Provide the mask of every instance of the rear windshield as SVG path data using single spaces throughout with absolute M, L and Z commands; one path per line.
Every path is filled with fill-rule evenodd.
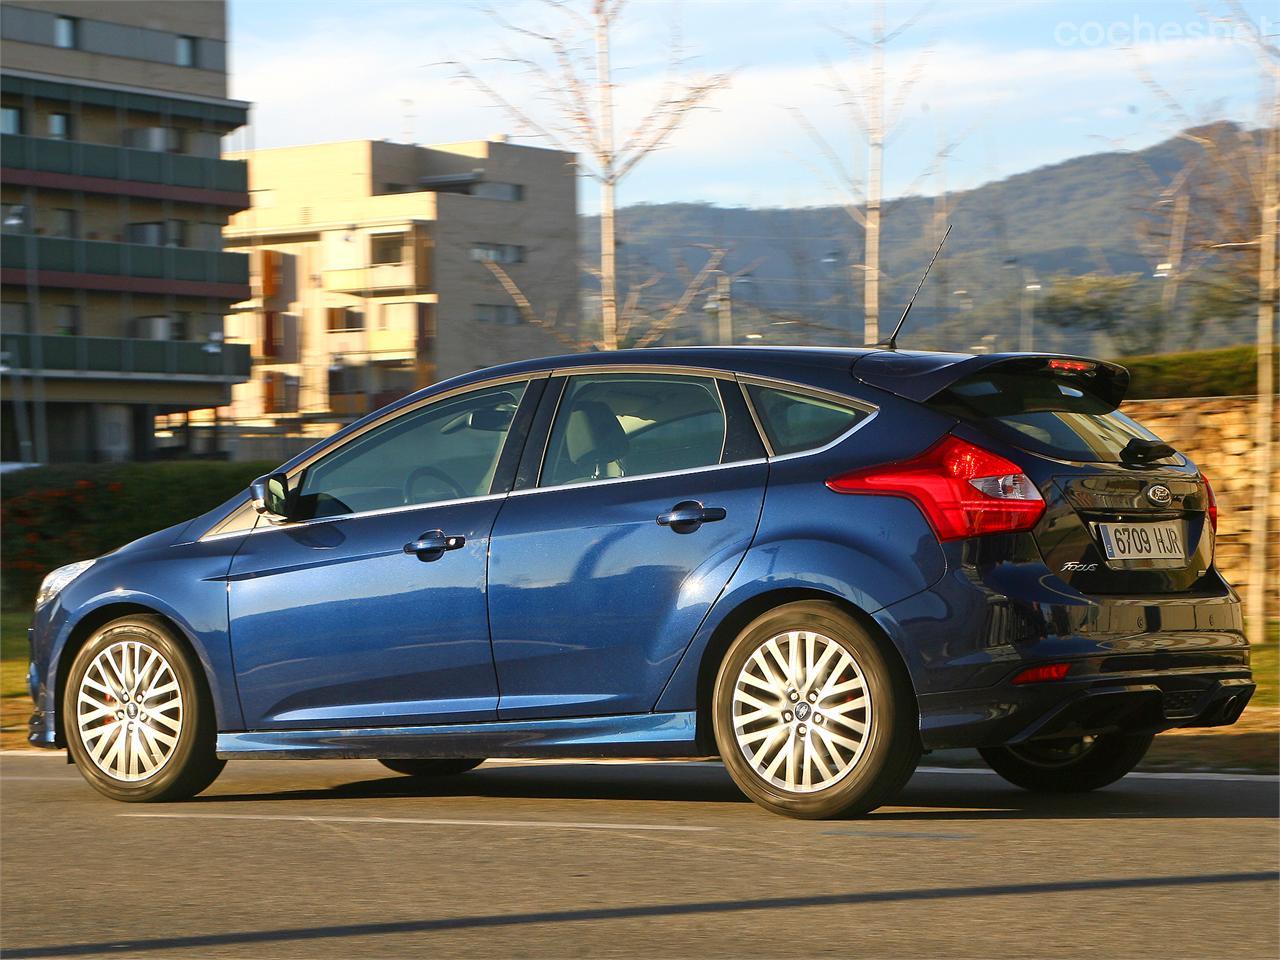
M 1018 447 L 1053 458 L 1081 462 L 1121 462 L 1120 453 L 1133 437 L 1149 440 L 1160 439 L 1093 392 L 1077 378 L 1041 372 L 990 371 L 961 380 L 931 401 L 931 405 L 970 421 L 978 421 L 985 430 Z

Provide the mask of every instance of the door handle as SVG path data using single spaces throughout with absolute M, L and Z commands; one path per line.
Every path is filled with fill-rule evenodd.
M 430 562 L 440 558 L 447 551 L 458 549 L 465 544 L 465 536 L 446 536 L 442 530 L 433 530 L 422 534 L 418 539 L 404 545 L 403 551 L 407 554 L 415 554 L 421 560 Z
M 683 534 L 694 532 L 704 523 L 720 521 L 726 519 L 727 513 L 723 507 L 704 507 L 701 502 L 693 500 L 679 502 L 672 510 L 657 516 L 656 521 L 659 525 L 670 527 L 674 532 Z

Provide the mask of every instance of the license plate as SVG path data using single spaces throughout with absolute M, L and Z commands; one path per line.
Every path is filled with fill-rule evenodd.
M 1138 560 L 1143 559 L 1166 560 L 1185 560 L 1182 525 L 1178 522 L 1132 524 L 1112 523 L 1099 523 L 1098 527 L 1107 559 L 1112 560 Z

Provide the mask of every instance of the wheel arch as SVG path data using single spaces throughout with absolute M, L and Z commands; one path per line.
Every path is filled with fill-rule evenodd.
M 898 647 L 878 622 L 868 612 L 839 594 L 812 587 L 786 587 L 760 593 L 745 599 L 723 616 L 714 628 L 700 656 L 696 686 L 696 741 L 699 750 L 711 756 L 717 752 L 712 722 L 712 704 L 716 675 L 730 644 L 748 624 L 766 612 L 789 603 L 810 600 L 829 602 L 838 607 L 865 629 L 882 647 L 891 663 L 898 667 L 909 685 L 918 707 L 918 696 L 909 666 Z
M 160 610 L 135 601 L 107 603 L 91 610 L 73 624 L 58 654 L 54 680 L 54 715 L 56 746 L 65 747 L 66 741 L 62 703 L 70 667 L 77 654 L 99 629 L 114 621 L 128 616 L 143 615 L 154 617 L 167 626 L 174 637 L 191 655 L 196 668 L 196 674 L 211 705 L 215 703 L 208 676 L 208 665 L 188 633 L 177 621 Z

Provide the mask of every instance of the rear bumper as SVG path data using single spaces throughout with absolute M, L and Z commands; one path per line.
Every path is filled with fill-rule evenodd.
M 1201 667 L 1176 667 L 1158 672 L 1118 674 L 1086 668 L 1105 664 L 1073 664 L 1078 679 L 1018 685 L 1007 683 L 988 688 L 926 695 L 920 698 L 922 742 L 926 749 L 993 746 L 1037 740 L 1112 733 L 1155 733 L 1177 727 L 1207 727 L 1233 724 L 1240 716 L 1256 689 L 1248 667 L 1207 670 Z

